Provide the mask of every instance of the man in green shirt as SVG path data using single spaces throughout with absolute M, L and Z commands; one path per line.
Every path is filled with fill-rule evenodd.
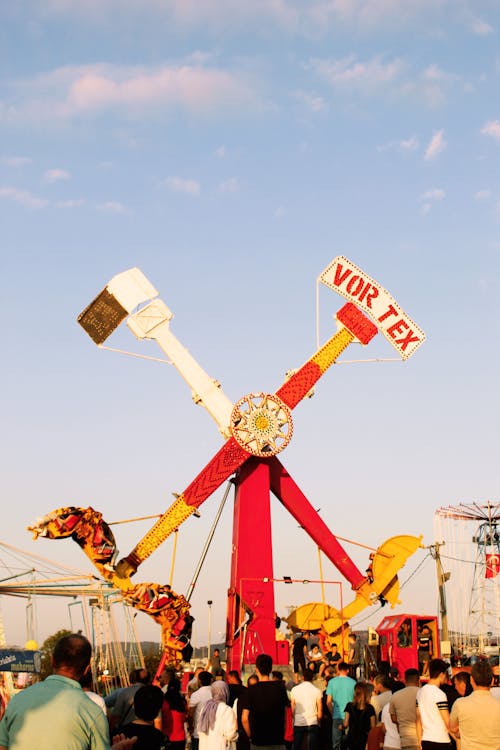
M 56 644 L 52 658 L 53 674 L 43 681 L 23 690 L 12 698 L 0 723 L 0 750 L 85 750 L 110 750 L 108 723 L 103 711 L 83 691 L 77 680 L 90 669 L 91 645 L 84 636 L 76 634 L 62 637 Z M 136 741 L 132 740 L 122 740 L 113 746 L 114 750 L 129 750 Z

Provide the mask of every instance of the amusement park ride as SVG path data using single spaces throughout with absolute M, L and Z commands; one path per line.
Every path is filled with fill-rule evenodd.
M 290 375 L 275 393 L 253 392 L 233 404 L 225 395 L 217 381 L 209 377 L 169 329 L 173 315 L 146 277 L 136 268 L 118 274 L 80 315 L 77 321 L 99 347 L 126 318 L 129 330 L 139 339 L 154 339 L 192 389 L 194 402 L 205 407 L 215 421 L 226 442 L 127 556 L 115 563 L 116 549 L 113 533 L 96 510 L 68 507 L 51 512 L 29 529 L 36 535 L 51 538 L 73 537 L 106 580 L 111 581 L 127 601 L 161 623 L 164 660 L 178 662 L 189 654 L 191 619 L 188 599 L 171 591 L 170 586 L 147 583 L 133 584 L 131 578 L 142 564 L 226 480 L 232 477 L 235 488 L 231 570 L 227 604 L 227 669 L 254 663 L 258 652 L 270 653 L 275 663 L 284 663 L 275 631 L 274 581 L 272 551 L 270 493 L 274 494 L 351 585 L 355 595 L 353 601 L 338 610 L 323 604 L 302 605 L 288 619 L 290 628 L 318 630 L 326 642 L 335 637 L 345 643 L 349 619 L 374 602 L 396 604 L 399 589 L 397 573 L 420 545 L 421 537 L 396 536 L 383 543 L 372 555 L 366 574 L 360 571 L 278 458 L 293 436 L 292 412 L 347 347 L 353 343 L 367 345 L 380 330 L 405 360 L 422 344 L 426 336 L 402 310 L 386 290 L 344 257 L 336 257 L 321 275 L 320 281 L 349 300 L 336 314 L 338 330 L 304 365 Z

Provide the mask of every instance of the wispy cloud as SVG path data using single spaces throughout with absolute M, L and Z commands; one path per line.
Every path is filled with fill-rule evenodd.
M 97 206 L 97 210 L 104 213 L 117 214 L 123 214 L 127 213 L 125 206 L 121 203 L 117 201 L 107 201 Z
M 495 30 L 493 26 L 479 17 L 476 17 L 471 19 L 469 27 L 472 32 L 473 33 L 480 36 L 486 36 L 494 33 Z
M 311 112 L 316 113 L 324 111 L 327 106 L 327 104 L 324 98 L 315 92 L 300 90 L 292 91 L 292 97 L 306 109 Z
M 472 90 L 470 83 L 461 76 L 443 69 L 434 62 L 421 70 L 415 70 L 409 60 L 398 57 L 388 59 L 384 56 L 378 55 L 362 61 L 355 55 L 337 59 L 323 59 L 313 58 L 304 64 L 305 69 L 311 71 L 319 78 L 328 84 L 337 94 L 350 95 L 379 96 L 383 94 L 389 95 L 393 98 L 403 98 L 423 101 L 426 106 L 434 108 L 439 107 L 446 103 L 451 90 L 458 87 L 461 92 Z
M 483 189 L 478 191 L 474 194 L 474 199 L 477 201 L 486 201 L 490 199 L 492 195 L 492 194 L 491 190 L 487 189 Z
M 50 209 L 69 209 L 78 208 L 88 204 L 85 198 L 81 198 L 65 199 L 53 201 L 38 196 L 27 190 L 9 186 L 4 186 L 0 188 L 0 199 L 9 200 L 29 210 Z M 125 207 L 119 202 L 110 201 L 102 204 L 93 206 L 94 210 L 111 213 L 120 214 L 126 213 Z
M 399 144 L 400 148 L 405 151 L 416 151 L 419 147 L 419 143 L 418 139 L 414 136 L 400 141 Z
M 424 68 L 422 71 L 414 75 L 408 75 L 402 87 L 402 92 L 411 97 L 422 99 L 428 107 L 435 108 L 441 107 L 446 103 L 449 93 L 453 86 L 461 85 L 463 91 L 465 83 L 460 76 L 446 71 L 437 65 L 433 63 Z
M 234 193 L 239 192 L 241 186 L 239 180 L 236 178 L 229 178 L 219 184 L 219 191 L 225 193 Z
M 86 204 L 86 200 L 81 198 L 79 199 L 70 199 L 66 200 L 58 201 L 54 204 L 57 208 L 63 208 L 61 209 L 70 208 L 75 208 L 80 207 Z
M 426 161 L 432 161 L 447 147 L 447 143 L 444 136 L 444 130 L 442 129 L 436 132 L 435 132 L 426 148 L 424 157 Z
M 28 157 L 20 156 L 5 156 L 0 159 L 0 163 L 6 166 L 14 168 L 19 168 L 27 165 L 32 163 L 32 159 Z
M 413 152 L 417 151 L 420 145 L 418 138 L 415 136 L 411 136 L 411 137 L 397 141 L 391 141 L 387 143 L 381 145 L 377 147 L 377 151 L 381 152 L 394 150 L 404 152 Z
M 29 209 L 40 209 L 46 207 L 49 203 L 46 199 L 40 198 L 28 191 L 19 189 L 12 187 L 0 187 L 0 198 L 9 199 Z
M 157 19 L 170 27 L 192 27 L 218 31 L 241 29 L 247 31 L 250 25 L 273 25 L 294 34 L 325 34 L 332 28 L 365 28 L 384 27 L 399 28 L 413 24 L 421 17 L 426 19 L 427 26 L 445 10 L 450 14 L 456 11 L 456 0 L 357 0 L 255 0 L 216 0 L 180 0 L 174 1 L 154 0 L 95 0 L 38 0 L 34 4 L 36 12 L 41 7 L 44 13 L 61 14 L 82 18 L 94 24 L 117 24 L 124 16 L 133 18 L 140 14 L 141 20 L 148 16 Z
M 54 168 L 46 171 L 44 175 L 44 181 L 47 183 L 52 184 L 56 182 L 69 180 L 71 176 L 69 172 L 65 170 Z
M 445 199 L 446 195 L 445 191 L 441 188 L 430 188 L 420 195 L 421 206 L 420 211 L 422 215 L 427 215 L 431 210 L 433 203 L 441 201 Z
M 426 201 L 430 200 L 439 201 L 445 198 L 446 194 L 444 190 L 440 188 L 433 188 L 426 191 L 420 196 L 421 200 L 426 200 Z
M 193 196 L 198 196 L 202 190 L 199 182 L 193 179 L 187 179 L 176 176 L 173 176 L 166 179 L 164 183 L 171 191 Z
M 335 88 L 361 92 L 367 94 L 388 86 L 400 78 L 405 68 L 404 62 L 398 58 L 385 62 L 381 56 L 377 56 L 365 61 L 359 61 L 354 54 L 340 59 L 312 59 L 306 66 Z
M 500 120 L 491 120 L 486 123 L 481 130 L 481 133 L 489 136 L 500 142 Z

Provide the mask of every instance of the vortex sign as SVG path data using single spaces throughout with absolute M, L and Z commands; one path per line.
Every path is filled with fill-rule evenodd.
M 380 331 L 404 359 L 408 359 L 425 340 L 425 334 L 401 308 L 390 294 L 385 289 L 346 258 L 338 255 L 322 273 L 319 278 L 321 282 L 346 298 L 367 313 Z

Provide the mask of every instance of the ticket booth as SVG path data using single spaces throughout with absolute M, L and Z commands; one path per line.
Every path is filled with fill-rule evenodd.
M 431 658 L 440 658 L 440 649 L 438 620 L 436 616 L 432 616 L 409 614 L 400 614 L 386 616 L 376 629 L 379 637 L 378 654 L 379 660 L 388 662 L 399 670 L 399 676 L 403 679 L 405 670 L 410 668 L 419 669 L 419 660 L 418 656 L 419 638 L 422 634 L 427 632 L 425 628 L 429 628 L 431 639 Z

